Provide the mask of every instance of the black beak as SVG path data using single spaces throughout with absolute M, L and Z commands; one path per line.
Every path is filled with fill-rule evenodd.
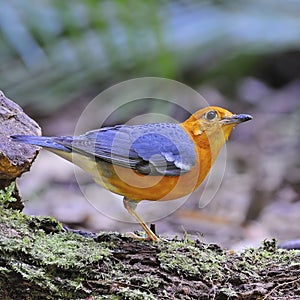
M 248 121 L 254 118 L 250 115 L 246 114 L 241 114 L 235 115 L 235 114 L 229 117 L 224 117 L 221 121 L 221 123 L 225 125 L 230 124 L 237 124 Z

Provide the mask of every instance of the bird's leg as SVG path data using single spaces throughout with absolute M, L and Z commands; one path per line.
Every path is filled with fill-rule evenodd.
M 160 240 L 158 238 L 153 232 L 138 215 L 135 210 L 138 202 L 131 200 L 125 197 L 124 196 L 123 202 L 124 206 L 127 210 L 131 216 L 133 216 L 136 220 L 141 226 L 144 230 L 148 236 L 152 241 L 156 241 Z

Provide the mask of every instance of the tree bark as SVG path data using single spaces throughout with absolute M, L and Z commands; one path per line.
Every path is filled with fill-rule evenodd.
M 29 145 L 20 145 L 10 140 L 10 136 L 16 134 L 37 135 L 41 135 L 41 130 L 38 124 L 32 119 L 24 113 L 21 107 L 6 97 L 2 91 L 0 91 L 0 190 L 2 190 L 10 185 L 18 177 L 24 172 L 28 171 L 38 152 L 36 147 Z M 14 196 L 16 200 L 10 204 L 16 209 L 22 210 L 24 206 L 22 202 L 16 185 L 14 185 Z
M 182 240 L 161 238 L 160 242 L 141 241 L 114 233 L 91 233 L 68 230 L 51 217 L 31 217 L 9 207 L 13 188 L 9 188 L 6 193 L 0 192 L 0 299 L 7 299 L 279 299 L 283 295 L 294 299 L 300 296 L 300 252 L 277 249 L 274 241 L 264 241 L 260 249 L 248 249 L 240 253 L 224 250 L 216 245 L 203 243 L 197 239 L 186 238 Z

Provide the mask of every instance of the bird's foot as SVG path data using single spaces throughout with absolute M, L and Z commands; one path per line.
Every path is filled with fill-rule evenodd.
M 133 232 L 126 232 L 125 235 L 126 237 L 130 237 L 136 239 L 136 240 L 145 241 L 155 241 L 155 242 L 159 241 L 159 238 L 155 235 L 148 236 L 144 237 L 136 234 Z

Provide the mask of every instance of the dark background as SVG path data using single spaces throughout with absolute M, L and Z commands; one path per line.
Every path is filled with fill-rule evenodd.
M 199 209 L 200 190 L 195 192 L 183 206 L 168 217 L 156 222 L 157 232 L 182 235 L 185 231 L 191 234 L 203 234 L 204 240 L 218 242 L 225 246 L 238 248 L 248 245 L 255 245 L 263 238 L 272 236 L 282 241 L 299 237 L 300 209 L 300 159 L 299 155 L 300 87 L 300 2 L 295 0 L 254 1 L 79 1 L 13 0 L 1 2 L 0 15 L 0 88 L 11 99 L 19 103 L 30 116 L 39 122 L 45 135 L 60 135 L 73 134 L 79 116 L 92 99 L 105 89 L 125 80 L 146 76 L 154 76 L 174 79 L 191 87 L 203 95 L 210 104 L 219 105 L 235 112 L 252 114 L 254 118 L 251 122 L 240 125 L 233 133 L 226 149 L 226 170 L 221 185 L 212 201 L 203 208 Z M 117 230 L 123 232 L 138 228 L 131 224 L 120 222 L 104 216 L 86 201 L 79 188 L 71 165 L 57 157 L 43 151 L 29 173 L 20 180 L 20 188 L 25 200 L 27 214 L 52 215 L 72 227 L 96 231 L 103 230 Z M 115 124 L 125 122 L 134 116 L 158 111 L 181 121 L 187 116 L 182 110 L 147 99 L 131 107 L 122 109 L 100 123 Z M 120 220 L 126 214 L 119 199 L 115 201 L 107 200 L 110 195 L 92 183 L 90 177 L 82 175 L 84 189 L 102 204 L 106 211 L 113 211 L 114 216 L 120 214 Z M 111 103 L 107 101 L 101 108 L 102 112 L 109 111 Z M 95 120 L 95 128 L 100 120 Z

